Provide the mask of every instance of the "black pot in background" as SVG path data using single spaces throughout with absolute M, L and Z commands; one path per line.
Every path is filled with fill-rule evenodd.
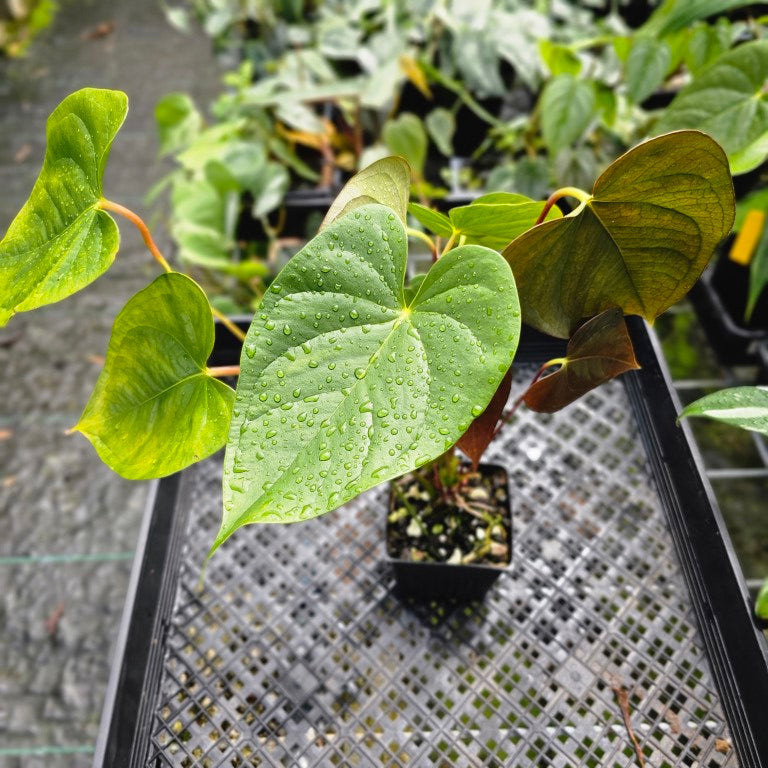
M 758 356 L 758 371 L 756 381 L 757 385 L 768 386 L 768 338 L 758 345 L 757 358 Z
M 727 255 L 728 241 L 720 253 L 713 269 L 705 273 L 690 291 L 690 298 L 697 312 L 700 321 L 721 363 L 725 365 L 754 365 L 757 361 L 757 352 L 760 342 L 768 339 L 768 293 L 764 292 L 758 301 L 749 323 L 745 323 L 744 317 L 749 285 L 749 267 L 735 263 Z
M 420 602 L 442 601 L 465 602 L 482 599 L 487 591 L 500 575 L 508 570 L 512 561 L 512 521 L 511 498 L 507 468 L 494 464 L 480 464 L 478 468 L 482 475 L 502 471 L 507 478 L 507 500 L 505 512 L 505 524 L 508 535 L 509 562 L 506 566 L 475 564 L 458 564 L 427 561 L 421 562 L 406 560 L 394 557 L 387 551 L 386 559 L 393 569 L 396 583 L 395 590 L 398 596 Z M 394 494 L 390 491 L 388 511 L 393 510 Z M 387 547 L 390 536 L 386 535 Z M 387 535 L 389 527 L 387 523 Z

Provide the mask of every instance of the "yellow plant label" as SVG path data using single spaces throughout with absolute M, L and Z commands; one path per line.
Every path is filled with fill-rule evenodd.
M 744 266 L 748 266 L 762 235 L 765 224 L 766 216 L 764 212 L 755 209 L 751 209 L 746 215 L 741 229 L 735 239 L 730 250 L 729 257 L 732 261 Z

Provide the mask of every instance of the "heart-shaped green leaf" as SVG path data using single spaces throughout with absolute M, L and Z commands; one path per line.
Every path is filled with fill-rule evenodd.
M 639 368 L 622 313 L 617 309 L 608 310 L 580 327 L 569 341 L 565 358 L 557 361 L 560 366 L 558 370 L 533 383 L 525 393 L 524 402 L 532 410 L 545 413 L 553 413 L 563 408 L 596 387 L 626 371 Z
M 698 131 L 682 131 L 651 139 L 620 157 L 596 180 L 592 197 L 571 215 L 539 225 L 520 236 L 503 252 L 513 269 L 520 294 L 525 322 L 546 333 L 566 339 L 585 320 L 613 307 L 620 307 L 625 314 L 639 314 L 650 321 L 686 294 L 707 264 L 716 245 L 729 231 L 734 218 L 734 195 L 726 156 L 714 140 Z
M 86 88 L 66 97 L 49 117 L 46 128 L 47 148 L 43 167 L 27 201 L 10 226 L 0 245 L 0 326 L 5 325 L 13 314 L 60 300 L 83 288 L 99 276 L 111 265 L 119 245 L 118 229 L 111 217 L 96 206 L 101 198 L 102 177 L 110 146 L 127 113 L 127 97 L 123 92 Z
M 199 134 L 203 125 L 203 118 L 190 96 L 184 93 L 168 93 L 155 105 L 155 117 L 160 147 L 160 156 L 170 154 L 190 144 L 193 139 Z
M 443 237 L 454 235 L 465 237 L 464 244 L 478 244 L 500 251 L 519 235 L 529 229 L 535 224 L 543 209 L 545 203 L 534 201 L 522 195 L 503 192 L 495 192 L 479 197 L 469 205 L 452 208 L 447 215 L 415 203 L 409 205 L 408 210 L 417 220 L 431 231 Z M 546 220 L 561 218 L 562 214 L 557 207 L 553 207 L 547 213 Z
M 501 251 L 518 236 L 532 227 L 536 222 L 544 207 L 544 203 L 531 200 L 523 196 L 510 193 L 492 193 L 479 198 L 469 205 L 456 207 L 449 212 L 450 219 L 458 235 L 465 236 L 465 243 L 482 245 Z M 546 220 L 559 219 L 562 215 L 558 207 L 553 206 L 547 214 Z
M 214 343 L 214 328 L 210 306 L 204 293 L 191 279 L 179 273 L 165 273 L 131 298 L 115 320 L 104 367 L 76 429 L 92 442 L 102 460 L 120 474 L 130 479 L 145 479 L 168 475 L 206 457 L 225 445 L 234 397 L 233 389 L 206 373 L 206 363 Z
M 432 232 L 442 237 L 450 237 L 454 232 L 454 228 L 449 217 L 440 212 L 417 203 L 410 203 L 408 206 L 408 212 L 412 215 L 425 227 Z
M 241 372 L 225 461 L 223 522 L 214 549 L 239 527 L 252 522 L 291 522 L 323 514 L 369 488 L 436 458 L 454 443 L 488 404 L 514 357 L 520 326 L 517 296 L 511 271 L 497 252 L 478 246 L 464 246 L 450 251 L 433 265 L 410 306 L 405 305 L 403 290 L 408 242 L 403 225 L 389 207 L 365 205 L 331 224 L 294 257 L 273 282 L 248 333 L 241 361 Z
M 396 118 L 387 121 L 382 130 L 382 138 L 392 154 L 404 158 L 417 177 L 423 173 L 428 143 L 428 137 L 424 125 L 419 117 L 414 114 L 405 112 L 401 114 Z
M 768 93 L 765 89 L 768 78 L 768 40 L 758 40 L 737 47 L 718 58 L 698 75 L 692 83 L 683 89 L 664 112 L 654 129 L 659 133 L 685 128 L 698 128 L 709 134 L 720 143 L 727 154 L 734 174 L 744 173 L 756 167 L 768 157 Z
M 453 156 L 453 146 L 452 142 L 456 127 L 454 114 L 450 110 L 440 107 L 432 110 L 425 118 L 425 126 L 429 135 L 441 153 L 447 157 Z
M 640 35 L 634 41 L 626 62 L 625 71 L 628 95 L 633 102 L 638 103 L 650 96 L 653 92 L 663 81 L 671 61 L 671 51 L 666 42 L 654 38 L 650 36 Z
M 686 406 L 680 414 L 680 418 L 692 416 L 706 417 L 748 430 L 754 431 L 764 434 L 768 434 L 768 388 L 744 386 L 724 389 L 701 398 Z
M 547 39 L 540 39 L 538 42 L 538 49 L 544 63 L 553 77 L 561 74 L 578 75 L 582 67 L 581 61 L 576 53 L 567 46 L 553 42 Z
M 548 82 L 542 91 L 539 107 L 541 118 L 541 127 L 543 138 L 552 155 L 555 155 L 576 141 L 584 132 L 593 116 L 595 108 L 595 91 L 590 82 L 580 79 L 570 74 L 560 74 Z
M 321 226 L 321 230 L 338 218 L 360 206 L 377 203 L 387 206 L 396 212 L 402 222 L 406 223 L 407 209 L 410 192 L 411 174 L 407 163 L 402 157 L 386 157 L 371 164 L 352 177 L 343 188 L 330 207 Z

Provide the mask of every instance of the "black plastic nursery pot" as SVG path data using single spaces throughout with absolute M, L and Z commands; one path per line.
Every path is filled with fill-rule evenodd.
M 757 304 L 749 322 L 744 320 L 749 281 L 749 267 L 738 264 L 731 260 L 723 249 L 713 267 L 705 272 L 690 291 L 690 297 L 705 331 L 720 361 L 725 365 L 749 365 L 757 363 L 758 344 L 768 339 L 768 293 L 764 292 Z
M 395 577 L 395 590 L 398 596 L 420 602 L 443 601 L 467 602 L 481 599 L 493 584 L 512 565 L 512 501 L 507 470 L 502 465 L 481 463 L 477 470 L 484 476 L 502 472 L 506 479 L 506 497 L 499 506 L 506 535 L 507 561 L 505 565 L 477 563 L 459 563 L 437 562 L 426 560 L 417 561 L 393 555 L 392 542 L 392 526 L 388 516 L 386 529 L 387 561 L 392 567 Z M 397 497 L 390 483 L 389 500 L 389 513 L 397 506 Z
M 638 764 L 625 724 L 628 717 L 647 765 L 767 768 L 768 642 L 754 621 L 752 603 L 687 425 L 674 423 L 680 408 L 647 325 L 631 318 L 629 328 L 641 370 L 626 374 L 551 417 L 522 410 L 488 450 L 487 457 L 509 470 L 514 502 L 515 564 L 489 587 L 483 600 L 449 610 L 439 623 L 427 622 L 420 608 L 400 599 L 382 541 L 387 505 L 385 485 L 367 492 L 332 514 L 297 525 L 246 526 L 210 559 L 200 588 L 201 568 L 221 517 L 221 455 L 158 482 L 146 511 L 108 687 L 94 763 L 97 768 L 351 766 L 633 766 Z M 525 330 L 516 359 L 513 392 L 524 386 L 542 362 L 562 354 L 564 344 Z M 211 366 L 236 363 L 240 346 L 219 328 Z M 631 709 L 623 715 L 619 702 L 622 691 Z

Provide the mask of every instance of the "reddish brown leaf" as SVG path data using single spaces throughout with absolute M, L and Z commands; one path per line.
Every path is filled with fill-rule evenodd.
M 467 430 L 457 442 L 458 447 L 472 462 L 473 470 L 477 467 L 482 456 L 493 438 L 497 424 L 509 397 L 512 380 L 512 370 L 511 367 L 502 380 L 496 392 L 484 412 L 473 421 Z
M 542 378 L 532 384 L 524 395 L 524 401 L 529 408 L 537 412 L 552 413 L 564 407 L 599 385 L 628 370 L 639 368 L 621 310 L 611 308 L 588 321 L 577 330 L 568 343 L 566 357 L 559 361 L 560 369 Z

